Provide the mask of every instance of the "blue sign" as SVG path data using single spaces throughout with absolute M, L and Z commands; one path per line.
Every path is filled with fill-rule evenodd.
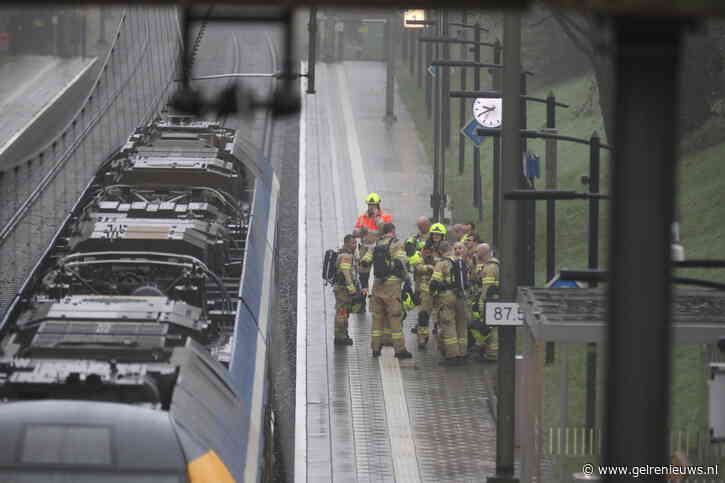
M 559 278 L 561 274 L 558 274 L 546 284 L 546 288 L 582 288 L 586 286 L 579 282 L 571 280 L 563 280 Z
M 552 284 L 550 288 L 580 288 L 579 284 L 575 281 L 565 280 L 558 280 Z
M 525 156 L 524 161 L 525 161 L 524 168 L 524 176 L 527 178 L 540 178 L 540 159 L 538 155 L 528 152 L 523 155 Z
M 480 146 L 481 143 L 485 138 L 476 134 L 476 130 L 483 127 L 473 118 L 465 127 L 461 129 L 461 132 L 477 146 Z
M 430 75 L 434 77 L 436 76 L 437 72 L 437 65 L 429 65 L 428 69 L 427 70 Z

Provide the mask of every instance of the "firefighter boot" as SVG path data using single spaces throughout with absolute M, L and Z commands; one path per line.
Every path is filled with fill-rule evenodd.
M 429 337 L 429 322 L 430 318 L 427 312 L 421 311 L 418 315 L 418 328 L 417 332 L 418 346 L 420 348 L 425 348 L 427 344 Z

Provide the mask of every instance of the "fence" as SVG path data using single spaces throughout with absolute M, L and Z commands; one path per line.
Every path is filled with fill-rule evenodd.
M 0 314 L 3 314 L 26 278 L 101 163 L 122 145 L 135 128 L 151 120 L 171 95 L 178 67 L 181 36 L 178 11 L 171 7 L 134 6 L 127 9 L 119 22 L 110 48 L 87 98 L 72 120 L 53 141 L 16 167 L 0 173 L 0 292 Z
M 547 467 L 542 473 L 542 481 L 565 481 L 566 477 L 586 463 L 596 464 L 601 462 L 603 436 L 601 428 L 569 427 L 550 427 L 543 430 L 543 445 L 542 466 Z M 690 465 L 707 466 L 719 465 L 721 468 L 725 459 L 725 443 L 711 443 L 709 433 L 701 431 L 673 430 L 670 434 L 670 452 L 684 455 Z M 702 483 L 714 481 L 724 481 L 725 474 L 720 474 L 717 478 L 697 477 L 691 477 L 685 480 L 692 483 Z

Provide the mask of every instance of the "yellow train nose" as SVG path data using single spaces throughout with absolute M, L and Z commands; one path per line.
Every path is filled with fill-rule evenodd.
M 190 483 L 235 483 L 236 481 L 232 476 L 227 468 L 215 452 L 211 450 L 188 463 L 188 474 Z

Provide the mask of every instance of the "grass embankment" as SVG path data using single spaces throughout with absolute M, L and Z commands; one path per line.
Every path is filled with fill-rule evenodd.
M 722 258 L 725 245 L 725 205 L 720 164 L 725 151 L 725 143 L 716 143 L 705 150 L 684 155 L 679 163 L 678 206 L 682 241 L 688 258 Z M 452 209 L 453 222 L 476 220 L 479 234 L 486 240 L 491 240 L 492 140 L 488 139 L 481 144 L 481 161 L 484 198 L 484 217 L 479 222 L 477 210 L 472 206 L 472 143 L 466 139 L 465 172 L 458 175 L 458 157 L 459 103 L 457 99 L 451 102 L 452 140 L 446 156 L 446 189 Z M 697 345 L 679 346 L 674 349 L 672 396 L 672 428 L 694 432 L 707 430 L 705 369 L 706 365 L 705 347 Z M 572 106 L 567 109 L 557 109 L 557 126 L 561 134 L 587 139 L 596 130 L 603 143 L 607 142 L 592 76 L 574 78 L 533 94 L 544 98 L 552 90 L 558 100 Z M 587 203 L 580 201 L 557 202 L 557 268 L 583 268 L 587 266 Z M 416 78 L 410 76 L 407 65 L 400 65 L 397 71 L 401 97 L 415 121 L 429 159 L 433 159 L 433 123 L 427 116 L 424 89 L 418 89 Z M 558 144 L 559 188 L 587 191 L 580 178 L 589 174 L 589 149 L 584 145 L 562 142 Z M 569 425 L 579 426 L 584 424 L 585 379 L 585 346 L 573 344 L 569 351 Z M 546 389 L 544 411 L 544 426 L 558 426 L 559 402 L 558 394 L 559 364 L 545 367 Z M 545 205 L 539 201 L 537 208 L 537 242 L 536 285 L 545 284 Z M 607 251 L 608 207 L 606 202 L 600 202 L 600 266 L 607 266 Z M 528 128 L 545 127 L 545 105 L 529 102 Z M 601 192 L 608 192 L 609 157 L 603 152 L 601 166 Z M 687 276 L 716 280 L 723 273 L 704 270 L 688 270 Z M 528 149 L 542 157 L 541 171 L 544 176 L 544 142 L 530 139 Z M 451 86 L 459 86 L 459 72 L 453 72 Z M 470 101 L 466 105 L 466 120 L 471 120 Z M 489 87 L 488 75 L 482 75 L 482 86 Z M 467 85 L 472 86 L 472 76 L 469 69 Z M 536 186 L 544 187 L 544 179 L 539 179 Z

